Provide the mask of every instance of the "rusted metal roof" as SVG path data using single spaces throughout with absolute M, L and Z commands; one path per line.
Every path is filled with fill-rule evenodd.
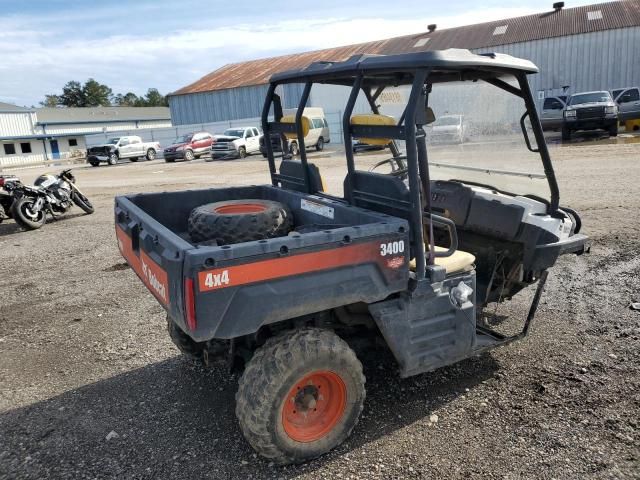
M 272 74 L 286 70 L 303 68 L 316 61 L 343 61 L 355 54 L 363 53 L 376 54 L 393 54 L 452 48 L 478 49 L 555 37 L 631 27 L 640 26 L 640 0 L 622 0 L 573 8 L 550 11 L 538 14 L 404 36 L 378 41 L 237 63 L 227 65 L 176 91 L 171 95 L 179 95 L 227 89 L 237 87 L 266 84 Z

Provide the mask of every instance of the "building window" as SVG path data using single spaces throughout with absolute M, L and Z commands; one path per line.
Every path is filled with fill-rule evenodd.
M 24 154 L 28 153 L 32 153 L 31 144 L 28 142 L 23 142 L 25 143 L 20 143 L 21 148 L 21 152 Z
M 77 140 L 77 139 L 72 138 L 68 140 L 69 144 L 70 147 L 74 147 L 78 145 Z
M 4 151 L 5 155 L 12 155 L 16 154 L 16 152 L 15 145 L 12 143 L 5 143 L 3 144 L 4 148 Z

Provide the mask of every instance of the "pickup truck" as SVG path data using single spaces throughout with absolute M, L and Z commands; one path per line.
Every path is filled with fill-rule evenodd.
M 119 159 L 128 159 L 134 162 L 143 157 L 149 160 L 155 160 L 157 152 L 161 150 L 159 142 L 143 142 L 140 136 L 122 136 L 109 139 L 105 144 L 90 147 L 87 152 L 87 160 L 92 166 L 97 167 L 103 162 L 113 165 L 117 164 Z
M 606 130 L 612 138 L 618 135 L 618 108 L 611 95 L 608 91 L 595 91 L 593 92 L 587 92 L 577 93 L 571 96 L 564 111 L 562 129 L 562 140 L 570 140 L 572 132 L 579 131 Z
M 224 159 L 245 158 L 246 156 L 260 151 L 260 139 L 263 135 L 257 127 L 236 127 L 227 129 L 222 135 L 214 135 L 214 142 L 211 148 L 212 159 Z

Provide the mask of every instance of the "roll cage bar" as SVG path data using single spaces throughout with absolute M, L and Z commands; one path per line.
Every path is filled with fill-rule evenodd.
M 450 256 L 457 247 L 456 227 L 449 219 L 432 214 L 426 136 L 423 126 L 427 123 L 426 109 L 432 84 L 459 81 L 483 81 L 523 99 L 526 110 L 520 121 L 527 148 L 540 155 L 551 194 L 547 212 L 552 215 L 557 213 L 559 205 L 559 189 L 538 115 L 526 75 L 537 72 L 537 68 L 530 62 L 505 55 L 493 54 L 476 55 L 464 50 L 450 50 L 441 52 L 382 56 L 359 55 L 340 63 L 317 62 L 302 70 L 276 74 L 271 78 L 261 116 L 271 180 L 274 187 L 284 182 L 298 186 L 307 193 L 319 194 L 312 188 L 304 139 L 302 117 L 314 83 L 320 83 L 350 86 L 351 90 L 342 118 L 344 144 L 347 163 L 347 184 L 353 186 L 355 167 L 352 137 L 392 138 L 391 149 L 394 159 L 401 155 L 394 140 L 404 140 L 406 144 L 406 163 L 411 201 L 409 221 L 414 237 L 417 280 L 423 280 L 426 275 L 424 237 L 425 219 L 428 224 L 430 244 L 428 261 L 431 266 L 436 256 Z M 376 101 L 386 88 L 409 84 L 412 88 L 404 111 L 396 125 L 352 125 L 350 121 L 358 95 L 362 90 L 373 113 L 380 114 Z M 303 173 L 303 179 L 277 172 L 271 137 L 274 133 L 280 134 L 282 152 L 286 152 L 287 140 L 284 134 L 295 134 L 298 142 Z M 289 83 L 305 83 L 293 123 L 282 123 L 283 112 L 281 98 L 276 92 L 277 86 Z M 433 229 L 433 223 L 449 228 L 451 246 L 447 252 L 435 252 Z M 527 115 L 530 119 L 537 148 L 532 147 L 524 125 Z M 518 80 L 518 87 L 504 81 L 499 77 L 511 74 Z M 351 189 L 345 189 L 346 201 L 352 202 Z M 269 122 L 269 113 L 273 107 L 274 121 Z M 374 68 L 365 68 L 367 63 L 373 63 Z

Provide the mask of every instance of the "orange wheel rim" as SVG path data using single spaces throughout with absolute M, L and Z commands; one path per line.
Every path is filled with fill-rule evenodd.
M 282 411 L 282 424 L 287 435 L 296 442 L 313 442 L 327 435 L 336 425 L 344 414 L 347 401 L 347 396 L 345 383 L 339 375 L 330 371 L 317 371 L 307 375 L 295 384 L 288 393 L 284 401 Z
M 264 211 L 267 209 L 264 205 L 252 203 L 243 203 L 245 204 L 225 205 L 221 206 L 214 209 L 215 212 L 221 214 L 242 214 L 259 213 Z

